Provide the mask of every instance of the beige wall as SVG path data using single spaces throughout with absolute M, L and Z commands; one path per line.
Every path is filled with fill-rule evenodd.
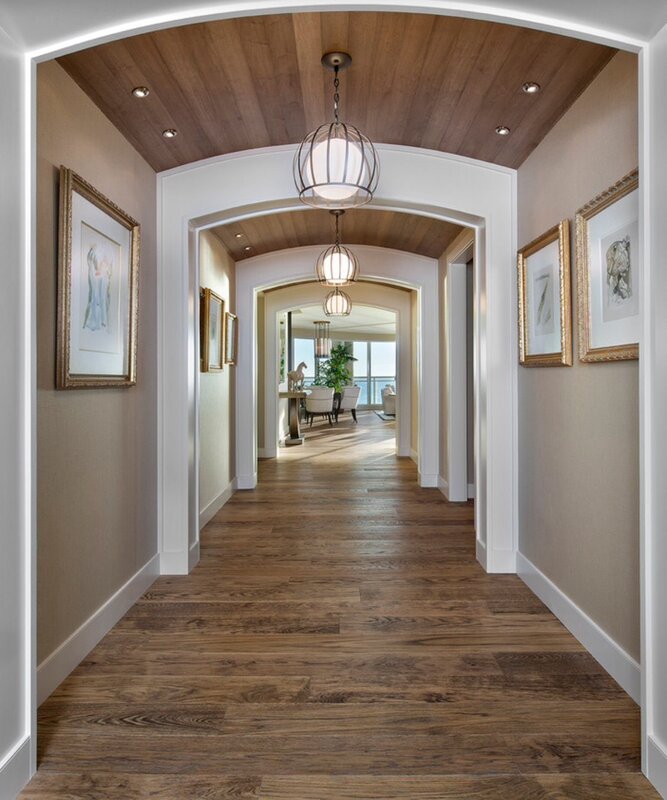
M 37 516 L 38 538 L 38 662 L 50 654 L 156 553 L 156 270 L 156 174 L 55 61 L 39 65 L 37 89 L 38 119 L 37 170 Z M 61 163 L 72 168 L 141 223 L 141 238 L 137 386 L 126 389 L 55 391 L 58 170 Z
M 519 454 L 520 550 L 633 657 L 639 658 L 639 565 L 638 366 L 636 361 L 607 364 L 581 364 L 577 359 L 576 323 L 574 327 L 575 364 L 570 368 L 519 368 Z M 519 209 L 519 245 L 523 245 L 564 218 L 572 218 L 579 207 L 637 166 L 637 58 L 624 52 L 615 57 L 520 168 L 518 175 Z
M 235 366 L 225 365 L 222 372 L 200 373 L 200 450 L 199 505 L 200 513 L 206 511 L 230 485 L 236 475 L 235 470 Z M 218 237 L 210 231 L 202 231 L 199 240 L 200 286 L 212 290 L 223 298 L 225 311 L 235 313 L 235 263 Z

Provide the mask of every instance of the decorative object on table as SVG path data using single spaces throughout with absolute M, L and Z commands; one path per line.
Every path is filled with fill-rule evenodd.
M 319 368 L 317 377 L 313 384 L 317 386 L 327 386 L 333 389 L 337 394 L 342 393 L 344 386 L 352 384 L 353 380 L 352 371 L 349 364 L 357 360 L 349 349 L 349 346 L 343 343 L 338 343 L 331 347 L 329 358 L 321 363 Z
M 202 288 L 200 292 L 200 368 L 202 372 L 209 372 L 222 371 L 224 365 L 223 332 L 224 308 L 224 300 L 217 294 L 209 288 Z
M 314 341 L 315 357 L 317 359 L 329 358 L 331 350 L 330 323 L 328 320 L 319 320 L 314 322 L 315 328 L 315 337 Z
M 57 385 L 58 389 L 128 387 L 136 384 L 136 365 L 140 228 L 138 223 L 81 177 L 66 167 L 60 167 L 60 204 L 58 286 Z
M 323 306 L 324 311 L 327 316 L 340 317 L 347 316 L 351 313 L 352 307 L 352 303 L 351 298 L 337 287 L 326 296 Z
M 344 214 L 344 210 L 337 210 L 329 212 L 335 216 L 335 243 L 327 248 L 319 255 L 316 265 L 317 280 L 322 284 L 332 286 L 345 286 L 358 280 L 359 274 L 359 262 L 354 253 L 340 242 L 340 228 L 339 223 L 340 217 Z
M 288 384 L 288 388 L 290 392 L 299 392 L 303 391 L 305 376 L 304 370 L 308 368 L 306 362 L 300 362 L 296 369 L 288 372 L 287 374 Z
M 338 424 L 338 419 L 340 414 L 346 411 L 350 411 L 355 423 L 357 422 L 356 410 L 359 402 L 361 390 L 360 386 L 343 386 L 342 393 L 340 399 L 335 408 L 335 420 Z
M 639 302 L 641 276 L 639 258 L 639 178 L 635 170 L 580 209 L 576 215 L 576 255 L 578 294 L 579 356 L 582 362 L 605 362 L 638 358 L 640 329 Z
M 518 251 L 519 328 L 520 362 L 523 366 L 572 366 L 572 339 L 569 242 L 569 221 L 565 220 Z
M 311 427 L 315 416 L 326 416 L 331 426 L 334 413 L 334 392 L 333 388 L 324 386 L 313 386 L 306 398 L 306 419 L 310 421 Z
M 236 365 L 238 348 L 238 324 L 237 317 L 234 313 L 227 312 L 225 315 L 225 363 L 232 365 Z
M 323 66 L 334 71 L 333 121 L 321 125 L 306 136 L 296 151 L 293 167 L 295 184 L 302 202 L 318 208 L 337 209 L 360 206 L 371 201 L 379 180 L 379 162 L 373 143 L 354 126 L 340 121 L 339 114 L 339 71 L 349 67 L 352 60 L 349 54 L 342 52 L 328 52 L 321 59 Z

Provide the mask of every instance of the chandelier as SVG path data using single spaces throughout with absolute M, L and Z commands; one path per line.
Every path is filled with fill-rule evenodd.
M 342 52 L 329 52 L 322 57 L 322 65 L 334 71 L 334 118 L 332 122 L 323 124 L 307 135 L 300 145 L 295 155 L 293 167 L 295 184 L 301 200 L 306 204 L 317 208 L 338 209 L 363 205 L 371 200 L 379 180 L 379 162 L 373 143 L 354 126 L 339 121 L 339 70 L 347 68 L 352 60 L 349 54 Z
M 326 296 L 323 307 L 326 315 L 330 317 L 337 317 L 348 316 L 352 309 L 352 302 L 349 296 L 337 287 Z
M 359 262 L 353 252 L 348 248 L 340 244 L 339 217 L 346 212 L 342 210 L 330 211 L 335 217 L 335 243 L 323 251 L 318 258 L 316 266 L 317 279 L 322 284 L 333 286 L 345 286 L 357 280 L 359 275 Z
M 314 324 L 316 329 L 314 342 L 315 348 L 315 358 L 329 358 L 331 351 L 330 326 L 330 322 L 326 320 L 324 321 L 315 321 Z

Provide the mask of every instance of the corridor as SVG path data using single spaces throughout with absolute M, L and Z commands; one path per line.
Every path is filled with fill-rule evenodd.
M 304 446 L 282 451 L 280 459 L 261 462 L 258 490 L 237 493 L 202 533 L 202 561 L 189 577 L 162 577 L 39 710 L 39 772 L 21 798 L 123 798 L 309 800 L 435 800 L 439 798 L 491 800 L 638 800 L 658 797 L 640 773 L 639 709 L 515 575 L 487 576 L 474 558 L 473 504 L 448 504 L 439 490 L 418 488 L 414 462 L 394 456 L 394 424 L 365 411 L 356 427 L 347 415 L 337 427 L 315 423 Z

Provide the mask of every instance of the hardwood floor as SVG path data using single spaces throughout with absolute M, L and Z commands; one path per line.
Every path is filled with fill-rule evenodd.
M 658 797 L 640 773 L 639 709 L 516 576 L 487 576 L 474 559 L 473 504 L 448 504 L 437 490 L 418 488 L 414 463 L 393 456 L 393 424 L 362 413 L 358 427 L 344 417 L 336 429 L 323 422 L 308 430 L 306 445 L 281 451 L 280 460 L 261 462 L 258 490 L 237 493 L 203 532 L 201 563 L 189 577 L 162 577 L 41 708 L 39 718 L 39 773 L 21 796 L 26 799 L 121 798 L 308 800 L 641 800 Z

